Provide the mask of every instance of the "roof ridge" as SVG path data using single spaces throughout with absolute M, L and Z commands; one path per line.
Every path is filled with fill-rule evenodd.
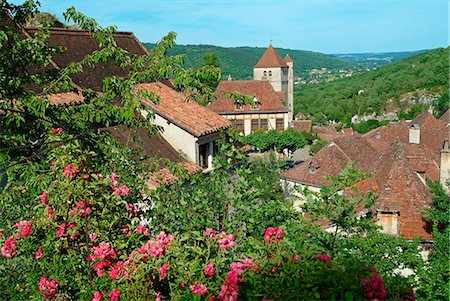
M 50 32 L 61 32 L 74 33 L 89 34 L 90 36 L 91 32 L 90 31 L 82 29 L 82 30 L 66 28 L 65 28 L 54 27 L 49 29 Z M 115 34 L 120 34 L 129 35 L 133 35 L 133 32 L 129 31 L 116 31 L 112 33 Z M 27 26 L 23 28 L 27 30 L 36 30 L 36 31 L 40 28 L 31 26 Z

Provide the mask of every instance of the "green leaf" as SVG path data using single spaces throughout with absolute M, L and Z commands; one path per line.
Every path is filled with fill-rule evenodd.
M 347 301 L 353 301 L 354 297 L 353 298 L 353 293 L 351 291 L 347 291 L 344 296 L 344 300 Z

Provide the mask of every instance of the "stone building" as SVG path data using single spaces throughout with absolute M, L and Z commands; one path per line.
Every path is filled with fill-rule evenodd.
M 268 80 L 276 92 L 284 92 L 287 101 L 288 117 L 290 123 L 293 119 L 293 108 L 294 104 L 293 93 L 294 78 L 293 61 L 289 55 L 282 59 L 270 44 L 263 55 L 254 67 L 253 71 L 254 77 L 253 75 L 254 80 Z
M 150 91 L 159 96 L 159 103 L 156 104 L 147 99 L 142 101 L 146 108 L 140 112 L 146 118 L 150 112 L 154 112 L 154 117 L 151 122 L 162 129 L 161 135 L 173 148 L 184 156 L 189 160 L 204 168 L 212 168 L 216 149 L 216 140 L 220 138 L 221 132 L 228 129 L 231 125 L 230 121 L 220 116 L 207 108 L 200 105 L 198 103 L 186 100 L 186 96 L 163 83 L 159 82 L 141 83 L 135 89 Z
M 448 183 L 450 176 L 449 128 L 442 121 L 435 118 L 427 112 L 418 115 L 412 122 L 403 121 L 380 127 L 364 135 L 358 134 L 334 139 L 309 160 L 283 173 L 285 188 L 288 193 L 300 196 L 294 188 L 296 186 L 307 188 L 313 191 L 319 190 L 321 186 L 332 184 L 325 176 L 337 176 L 347 165 L 352 164 L 357 168 L 367 171 L 371 174 L 370 178 L 357 185 L 362 193 L 372 191 L 379 197 L 373 208 L 376 218 L 374 222 L 383 227 L 383 233 L 395 235 L 403 235 L 406 239 L 419 238 L 426 240 L 432 239 L 430 232 L 430 224 L 423 219 L 422 212 L 432 204 L 432 196 L 427 183 L 428 178 L 439 182 L 448 190 Z M 299 199 L 297 207 L 306 200 Z
M 220 82 L 216 90 L 216 100 L 210 104 L 210 109 L 222 116 L 233 121 L 235 127 L 246 135 L 256 130 L 283 130 L 287 129 L 293 119 L 293 61 L 288 55 L 282 60 L 271 44 L 266 50 L 258 62 L 254 67 L 254 80 L 236 81 L 229 80 Z M 229 93 L 237 92 L 247 96 L 253 97 L 254 105 L 247 104 L 243 105 L 230 98 Z

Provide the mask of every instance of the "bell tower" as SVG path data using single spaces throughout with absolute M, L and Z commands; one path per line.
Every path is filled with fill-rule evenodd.
M 276 92 L 285 92 L 286 107 L 288 111 L 288 122 L 290 123 L 293 119 L 293 60 L 287 55 L 283 61 L 271 44 L 269 46 L 253 69 L 254 80 L 268 80 Z

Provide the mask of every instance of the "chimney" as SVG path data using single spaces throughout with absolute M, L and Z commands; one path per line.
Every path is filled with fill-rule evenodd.
M 450 155 L 449 140 L 445 140 L 442 147 L 440 157 L 440 182 L 443 188 L 448 192 L 450 191 Z
M 232 77 L 230 73 L 228 76 L 228 81 L 232 81 Z
M 412 144 L 420 144 L 420 127 L 418 124 L 414 124 L 410 127 L 409 132 L 409 143 Z

